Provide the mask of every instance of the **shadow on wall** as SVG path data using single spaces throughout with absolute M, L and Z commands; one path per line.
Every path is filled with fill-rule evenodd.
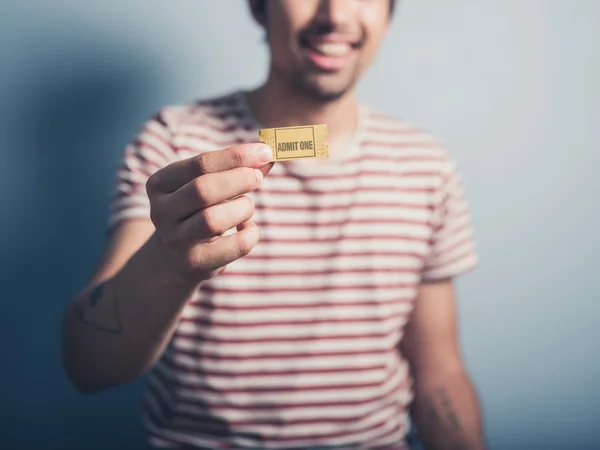
M 28 48 L 37 49 L 15 73 L 28 74 L 10 79 L 0 109 L 9 120 L 7 132 L 2 135 L 3 147 L 9 150 L 2 157 L 10 183 L 0 193 L 0 201 L 11 213 L 3 218 L 0 259 L 0 287 L 4 309 L 0 349 L 6 370 L 2 370 L 2 404 L 0 422 L 0 449 L 71 449 L 140 448 L 144 446 L 140 412 L 142 382 L 137 382 L 96 397 L 86 397 L 77 393 L 67 379 L 60 362 L 60 324 L 63 307 L 90 275 L 104 245 L 107 204 L 112 192 L 115 172 L 126 144 L 144 120 L 166 99 L 158 75 L 159 62 L 145 58 L 135 49 L 117 49 L 81 42 L 66 45 L 48 44 L 47 37 L 37 36 Z

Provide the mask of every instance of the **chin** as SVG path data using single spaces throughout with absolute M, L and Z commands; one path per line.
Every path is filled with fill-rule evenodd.
M 353 89 L 355 83 L 354 80 L 347 82 L 327 83 L 320 80 L 308 79 L 301 79 L 297 85 L 302 92 L 315 100 L 323 102 L 329 102 L 337 100 Z

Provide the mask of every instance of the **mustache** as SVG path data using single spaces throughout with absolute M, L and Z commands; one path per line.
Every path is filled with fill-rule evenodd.
M 308 44 L 311 38 L 326 36 L 331 34 L 335 34 L 348 40 L 353 42 L 353 46 L 359 47 L 365 42 L 365 37 L 363 32 L 354 32 L 345 27 L 337 26 L 332 23 L 321 22 L 319 23 L 314 23 L 307 26 L 307 27 L 300 31 L 299 36 L 300 42 L 304 44 Z

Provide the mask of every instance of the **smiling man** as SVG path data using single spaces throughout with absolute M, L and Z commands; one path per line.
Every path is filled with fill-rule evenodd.
M 453 278 L 477 265 L 466 203 L 456 166 L 438 142 L 410 124 L 384 115 L 357 101 L 355 84 L 372 60 L 388 28 L 395 2 L 388 0 L 250 0 L 253 17 L 266 31 L 271 57 L 268 80 L 257 90 L 165 108 L 148 121 L 126 150 L 111 211 L 109 244 L 93 278 L 64 312 L 64 363 L 70 378 L 81 391 L 91 393 L 129 382 L 151 370 L 144 417 L 151 446 L 172 448 L 301 449 L 332 448 L 405 449 L 411 411 L 426 449 L 479 450 L 484 448 L 477 398 L 462 362 L 457 339 Z M 330 159 L 271 163 L 271 149 L 256 142 L 258 128 L 328 124 Z

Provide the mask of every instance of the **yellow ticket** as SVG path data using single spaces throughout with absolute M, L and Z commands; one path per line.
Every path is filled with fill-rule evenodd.
M 328 148 L 326 143 L 327 135 L 327 125 L 308 125 L 310 126 L 289 127 L 262 129 L 258 131 L 260 141 L 265 143 L 270 146 L 273 151 L 273 157 L 272 161 L 280 161 L 307 158 L 328 158 Z

